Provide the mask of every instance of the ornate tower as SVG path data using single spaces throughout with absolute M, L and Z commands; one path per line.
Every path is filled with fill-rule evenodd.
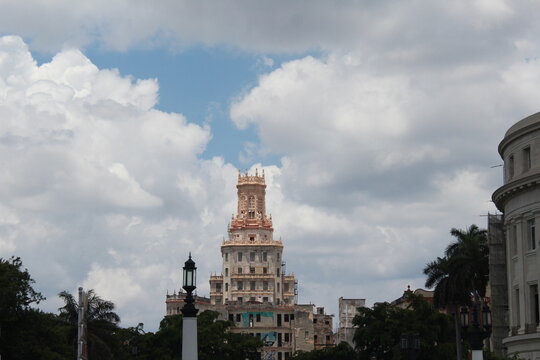
M 255 176 L 247 173 L 238 175 L 237 192 L 238 197 L 237 212 L 233 216 L 228 229 L 228 239 L 223 241 L 221 248 L 223 262 L 221 275 L 210 276 L 210 296 L 212 304 L 270 303 L 276 305 L 292 305 L 296 303 L 294 275 L 285 275 L 285 264 L 282 260 L 283 246 L 281 240 L 273 240 L 273 229 L 271 216 L 267 216 L 265 200 L 266 188 L 264 170 L 260 177 L 256 169 Z

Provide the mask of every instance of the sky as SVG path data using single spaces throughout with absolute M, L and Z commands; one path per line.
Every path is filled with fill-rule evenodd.
M 496 148 L 511 124 L 540 110 L 540 24 L 533 16 L 539 12 L 540 3 L 499 0 L 461 0 L 449 2 L 344 0 L 252 1 L 153 1 L 99 0 L 82 3 L 64 0 L 0 1 L 0 257 L 19 256 L 35 280 L 34 288 L 48 298 L 38 306 L 52 312 L 62 305 L 56 294 L 84 287 L 115 303 L 124 327 L 144 322 L 146 330 L 155 331 L 165 312 L 165 295 L 181 287 L 181 268 L 190 250 L 198 267 L 198 294 L 208 295 L 208 276 L 221 270 L 220 245 L 235 207 L 237 169 L 265 169 L 267 182 L 267 211 L 272 214 L 276 239 L 282 238 L 287 269 L 299 279 L 299 302 L 316 304 L 337 315 L 338 297 L 365 298 L 368 305 L 398 298 L 407 287 L 424 288 L 423 267 L 442 253 L 451 240 L 450 228 L 486 227 L 486 214 L 496 212 L 490 196 L 502 183 L 502 162 Z

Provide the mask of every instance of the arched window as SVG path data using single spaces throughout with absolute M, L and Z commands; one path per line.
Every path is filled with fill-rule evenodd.
M 254 196 L 250 196 L 249 199 L 249 208 L 251 209 L 255 209 L 255 198 Z

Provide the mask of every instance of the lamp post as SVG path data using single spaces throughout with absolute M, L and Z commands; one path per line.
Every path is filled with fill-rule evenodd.
M 483 341 L 491 335 L 491 312 L 488 305 L 484 303 L 480 314 L 480 306 L 479 302 L 474 302 L 472 309 L 472 321 L 469 327 L 469 312 L 467 307 L 462 307 L 460 315 L 461 324 L 466 333 L 471 346 L 472 360 L 483 360 Z M 480 319 L 480 315 L 483 317 Z
M 409 360 L 415 360 L 418 352 L 420 348 L 419 333 L 401 333 L 401 340 L 400 344 L 403 351 L 405 355 L 404 359 Z
M 197 343 L 197 315 L 198 309 L 195 308 L 194 304 L 194 300 L 192 292 L 196 289 L 196 270 L 195 263 L 191 258 L 191 252 L 189 258 L 185 263 L 183 270 L 183 288 L 187 293 L 186 297 L 184 300 L 185 303 L 181 311 L 183 315 L 182 350 L 182 360 L 198 360 Z

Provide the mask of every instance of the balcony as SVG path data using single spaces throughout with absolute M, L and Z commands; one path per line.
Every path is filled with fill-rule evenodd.
M 275 278 L 275 275 L 270 273 L 265 274 L 261 273 L 243 273 L 239 274 L 234 272 L 231 276 L 231 278 L 236 279 L 270 279 Z
M 272 289 L 266 290 L 259 289 L 255 290 L 243 289 L 239 290 L 237 289 L 233 289 L 231 292 L 234 294 L 247 294 L 266 295 L 271 295 L 273 294 L 273 290 Z

